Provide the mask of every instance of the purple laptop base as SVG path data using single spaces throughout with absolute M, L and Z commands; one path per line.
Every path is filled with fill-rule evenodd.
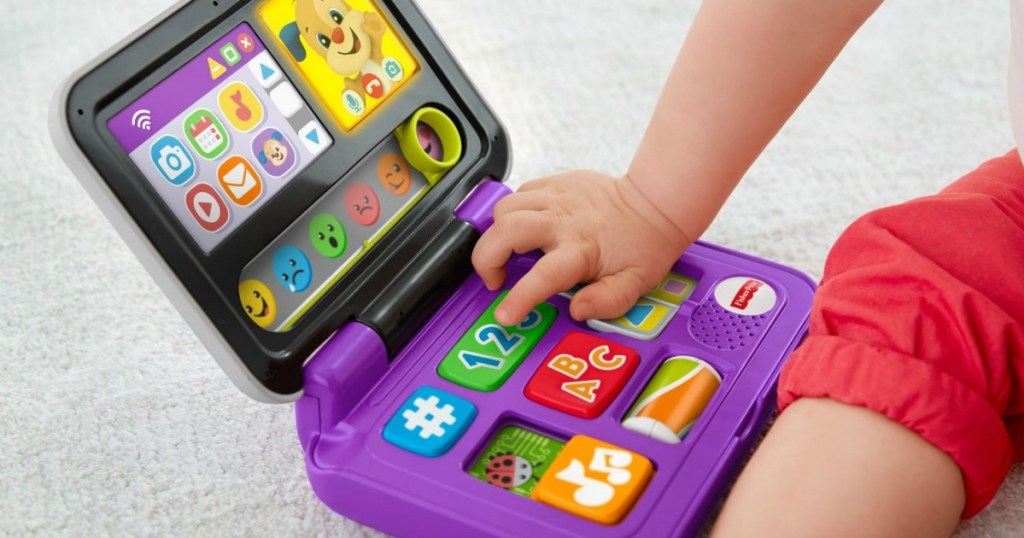
M 467 389 L 437 376 L 438 363 L 499 294 L 487 290 L 477 275 L 469 277 L 407 346 L 389 363 L 384 343 L 371 328 L 352 322 L 340 329 L 306 366 L 304 395 L 296 405 L 297 426 L 312 487 L 326 505 L 346 517 L 394 535 L 499 536 L 696 536 L 775 409 L 775 387 L 781 366 L 805 334 L 815 283 L 793 269 L 712 245 L 697 242 L 678 261 L 673 271 L 699 280 L 696 288 L 658 338 L 648 341 L 593 330 L 568 317 L 568 299 L 558 295 L 548 300 L 559 312 L 554 324 L 529 356 L 498 390 L 488 393 Z M 605 526 L 491 485 L 466 473 L 495 433 L 511 422 L 563 440 L 582 433 L 649 457 L 656 470 L 650 483 L 628 515 L 617 525 Z M 568 331 L 581 331 L 632 347 L 640 353 L 641 364 L 606 411 L 595 419 L 579 419 L 526 399 L 522 390 L 548 352 Z M 663 360 L 674 355 L 693 355 L 711 363 L 723 376 L 722 384 L 699 420 L 681 443 L 672 446 L 622 428 L 620 420 Z M 428 459 L 390 444 L 381 436 L 385 424 L 412 392 L 424 385 L 435 386 L 471 401 L 480 412 L 463 436 L 447 454 Z M 777 293 L 777 303 L 766 315 L 763 331 L 737 348 L 709 347 L 706 332 L 700 339 L 691 332 L 690 321 L 700 304 L 710 300 L 716 283 L 733 276 L 752 276 L 770 284 Z M 499 183 L 486 180 L 455 214 L 481 231 L 491 224 L 491 207 L 508 189 Z M 532 254 L 510 260 L 506 287 L 519 279 L 537 259 Z

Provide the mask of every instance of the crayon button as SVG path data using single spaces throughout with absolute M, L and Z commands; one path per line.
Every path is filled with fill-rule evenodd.
M 679 443 L 699 418 L 721 384 L 721 376 L 715 369 L 702 360 L 688 356 L 677 356 L 665 360 L 640 394 L 622 423 L 625 428 L 651 438 L 670 444 Z

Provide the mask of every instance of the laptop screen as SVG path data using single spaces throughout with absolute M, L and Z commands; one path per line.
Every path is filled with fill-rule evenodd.
M 114 116 L 106 123 L 113 135 L 202 250 L 208 253 L 334 143 L 332 138 L 249 25 L 242 23 Z

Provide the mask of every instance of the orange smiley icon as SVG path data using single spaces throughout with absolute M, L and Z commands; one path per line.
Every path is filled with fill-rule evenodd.
M 403 195 L 409 191 L 412 183 L 412 178 L 410 168 L 406 160 L 397 154 L 388 152 L 384 154 L 380 159 L 377 166 L 378 176 L 381 183 L 387 191 L 395 195 Z

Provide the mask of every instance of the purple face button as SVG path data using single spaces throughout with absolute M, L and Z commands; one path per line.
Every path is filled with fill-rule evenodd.
M 419 144 L 426 154 L 436 161 L 441 161 L 443 156 L 443 147 L 440 138 L 435 130 L 431 126 L 424 122 L 419 122 L 416 126 L 416 133 Z
M 296 153 L 294 147 L 280 130 L 270 128 L 263 131 L 254 138 L 252 145 L 253 154 L 264 170 L 271 176 L 280 177 L 292 169 L 296 162 Z

